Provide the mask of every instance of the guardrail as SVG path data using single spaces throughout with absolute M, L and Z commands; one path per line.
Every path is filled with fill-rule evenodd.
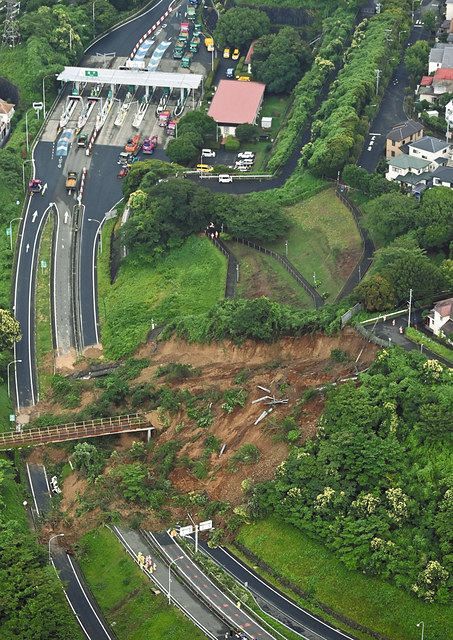
M 232 240 L 236 242 L 244 244 L 264 254 L 269 255 L 279 262 L 296 281 L 312 298 L 316 308 L 318 308 L 324 305 L 324 299 L 313 286 L 309 284 L 309 283 L 289 260 L 284 256 L 274 251 L 253 242 L 241 238 L 233 237 Z
M 30 446 L 38 446 L 54 442 L 62 442 L 72 440 L 111 435 L 118 433 L 136 431 L 153 431 L 154 428 L 145 417 L 140 414 L 127 414 L 127 415 L 83 421 L 45 427 L 39 427 L 8 433 L 0 434 L 0 449 L 11 449 L 15 447 Z

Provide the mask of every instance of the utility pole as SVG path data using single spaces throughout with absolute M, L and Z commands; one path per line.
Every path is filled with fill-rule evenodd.
M 411 313 L 412 301 L 412 297 L 413 291 L 411 287 L 409 294 L 408 309 L 408 319 L 407 326 L 410 327 L 411 323 Z
M 376 95 L 378 95 L 379 87 L 380 75 L 381 77 L 382 70 L 378 69 L 375 70 L 376 78 Z
M 16 0 L 6 0 L 6 15 L 4 24 L 3 37 L 2 41 L 4 46 L 15 47 L 20 41 L 20 37 L 18 17 L 20 9 L 20 1 Z

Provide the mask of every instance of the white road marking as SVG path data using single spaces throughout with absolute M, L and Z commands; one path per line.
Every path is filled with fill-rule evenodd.
M 43 470 L 46 482 L 48 493 L 50 497 L 51 495 L 51 493 L 49 485 L 48 478 L 45 466 L 43 464 Z
M 58 334 L 57 325 L 57 316 L 56 311 L 57 307 L 56 298 L 56 285 L 57 263 L 58 245 L 58 241 L 55 244 L 55 249 L 53 257 L 53 280 L 54 278 L 53 287 L 53 309 L 54 317 L 55 339 L 55 343 L 57 354 L 59 350 Z M 56 236 L 57 240 L 59 236 L 60 222 L 60 217 L 58 208 L 56 203 L 52 203 L 55 209 L 57 222 Z
M 30 245 L 31 244 L 27 243 L 26 248 L 26 253 L 30 252 L 29 251 Z
M 32 222 L 34 223 L 38 214 L 38 212 L 36 209 L 32 216 Z
M 41 193 L 42 197 L 47 189 L 48 185 L 48 184 L 49 183 L 45 183 L 43 186 Z
M 66 210 L 64 217 L 64 223 L 67 224 L 69 216 L 69 212 L 67 211 Z

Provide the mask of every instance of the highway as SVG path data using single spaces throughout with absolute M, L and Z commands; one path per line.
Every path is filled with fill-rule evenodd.
M 257 598 L 260 605 L 272 616 L 303 637 L 312 640 L 321 638 L 327 640 L 351 640 L 351 637 L 314 616 L 296 604 L 281 592 L 262 578 L 252 569 L 243 564 L 236 556 L 223 547 L 209 548 L 205 542 L 199 542 L 200 549 L 215 562 L 230 574 L 240 583 L 248 588 Z
M 87 640 L 115 640 L 115 636 L 106 623 L 95 601 L 84 582 L 83 576 L 76 562 L 59 544 L 55 536 L 49 539 L 49 550 L 52 563 L 62 582 L 62 586 L 67 600 Z M 34 510 L 38 517 L 42 517 L 51 508 L 51 496 L 45 467 L 40 464 L 31 464 L 26 464 L 28 480 L 33 499 Z

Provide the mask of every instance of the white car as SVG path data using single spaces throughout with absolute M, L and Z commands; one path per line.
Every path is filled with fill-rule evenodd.
M 252 166 L 254 163 L 254 159 L 243 159 L 245 160 L 240 160 L 236 162 L 236 166 Z
M 240 166 L 235 166 L 235 169 L 238 171 L 243 172 L 247 172 L 251 170 L 251 166 L 249 165 L 238 165 Z
M 219 183 L 232 183 L 233 181 L 233 176 L 232 176 L 228 174 L 219 174 L 218 179 Z
M 240 159 L 253 159 L 255 156 L 255 152 L 245 151 L 237 154 L 237 157 Z
M 210 149 L 202 149 L 201 155 L 203 156 L 201 157 L 210 157 L 215 158 L 216 154 L 215 151 L 214 151 Z

